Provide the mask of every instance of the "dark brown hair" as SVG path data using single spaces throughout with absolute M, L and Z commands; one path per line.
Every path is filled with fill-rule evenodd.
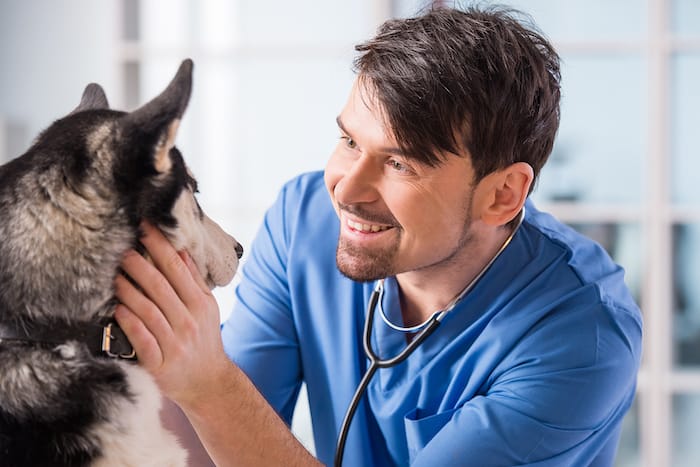
M 355 46 L 359 54 L 354 63 L 359 78 L 377 100 L 398 144 L 407 156 L 431 166 L 439 165 L 445 156 L 445 152 L 463 154 L 465 147 L 471 155 L 476 181 L 493 172 L 516 162 L 526 162 L 532 166 L 536 177 L 550 154 L 559 123 L 560 78 L 559 57 L 550 43 L 521 12 L 500 7 L 458 9 L 438 7 L 414 18 L 389 20 L 382 25 L 373 39 Z

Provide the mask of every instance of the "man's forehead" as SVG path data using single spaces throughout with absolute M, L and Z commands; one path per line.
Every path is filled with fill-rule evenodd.
M 367 84 L 365 79 L 357 78 L 353 84 L 347 102 L 336 120 L 341 129 L 349 134 L 364 132 L 372 132 L 376 138 L 381 133 L 382 138 L 389 144 L 396 147 L 396 139 L 389 123 L 386 117 L 386 113 L 371 86 Z
M 340 129 L 361 144 L 361 136 L 368 131 L 372 132 L 375 141 L 381 137 L 384 141 L 380 144 L 382 152 L 394 154 L 422 163 L 426 163 L 425 155 L 411 151 L 409 146 L 400 144 L 391 124 L 385 107 L 379 98 L 377 90 L 370 78 L 361 74 L 356 77 L 353 83 L 348 100 L 337 120 Z M 443 160 L 448 157 L 454 156 L 471 158 L 469 150 L 461 144 L 457 135 L 455 141 L 460 147 L 458 153 L 435 148 L 431 151 L 438 160 Z

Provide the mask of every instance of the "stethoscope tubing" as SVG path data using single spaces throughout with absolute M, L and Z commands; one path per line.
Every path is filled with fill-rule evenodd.
M 370 361 L 370 365 L 364 374 L 353 396 L 342 423 L 336 447 L 334 466 L 341 467 L 348 433 L 353 417 L 365 391 L 375 372 L 380 368 L 388 368 L 398 365 L 411 355 L 419 345 L 437 329 L 444 315 L 440 313 L 434 314 L 424 327 L 398 355 L 388 359 L 381 359 L 374 351 L 371 344 L 372 329 L 376 307 L 381 296 L 380 281 L 372 293 L 368 306 L 367 318 L 365 322 L 363 343 L 365 352 Z
M 400 328 L 389 323 L 382 310 L 382 319 L 392 328 L 405 332 L 414 329 L 421 329 L 404 349 L 394 357 L 382 360 L 374 351 L 371 344 L 372 329 L 375 311 L 380 302 L 383 292 L 383 279 L 378 281 L 370 297 L 364 328 L 363 339 L 364 350 L 371 363 L 364 374 L 353 396 L 342 423 L 336 446 L 336 450 L 334 462 L 334 467 L 341 467 L 348 433 L 352 420 L 361 399 L 371 379 L 379 368 L 388 368 L 398 365 L 411 355 L 418 346 L 437 329 L 443 319 L 474 286 L 486 272 L 505 249 L 514 237 L 525 217 L 525 209 L 523 208 L 520 213 L 516 224 L 511 233 L 493 257 L 472 280 L 448 305 L 444 310 L 435 313 L 426 321 L 420 325 L 413 328 Z

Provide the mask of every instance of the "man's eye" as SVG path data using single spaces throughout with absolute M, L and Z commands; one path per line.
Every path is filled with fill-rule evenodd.
M 393 169 L 397 171 L 404 172 L 409 170 L 409 168 L 403 164 L 397 161 L 392 159 L 392 160 L 387 161 L 388 165 Z
M 357 143 L 351 138 L 347 136 L 341 136 L 341 139 L 345 141 L 345 144 L 348 148 L 353 149 L 357 148 Z

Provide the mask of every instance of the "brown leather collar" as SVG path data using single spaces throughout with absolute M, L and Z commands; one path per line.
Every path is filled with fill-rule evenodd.
M 86 345 L 93 355 L 130 360 L 136 360 L 136 354 L 134 350 L 123 331 L 114 320 L 102 323 L 78 323 L 68 324 L 64 322 L 42 323 L 30 323 L 0 322 L 0 345 L 6 342 L 20 342 L 51 345 L 59 345 L 71 341 L 77 341 Z

